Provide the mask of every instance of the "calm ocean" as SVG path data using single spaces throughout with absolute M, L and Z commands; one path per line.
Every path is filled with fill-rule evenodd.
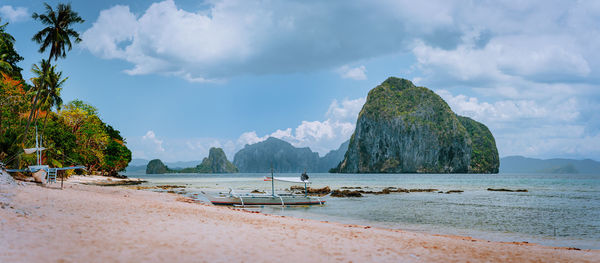
M 600 175 L 573 174 L 569 175 L 539 174 L 497 174 L 493 175 L 473 174 L 325 174 L 309 174 L 313 188 L 328 186 L 332 189 L 344 187 L 361 187 L 365 190 L 380 190 L 386 187 L 412 188 L 434 188 L 443 191 L 463 189 L 463 193 L 444 194 L 435 192 L 395 193 L 384 195 L 368 195 L 358 198 L 326 198 L 327 204 L 321 207 L 263 207 L 260 212 L 313 219 L 433 233 L 462 235 L 496 241 L 524 241 L 553 246 L 575 247 L 585 249 L 600 249 Z M 231 174 L 215 175 L 193 174 L 152 175 L 128 173 L 129 177 L 137 177 L 147 179 L 150 185 L 172 184 L 185 185 L 188 196 L 204 200 L 199 191 L 225 191 L 230 187 L 241 192 L 257 189 L 270 191 L 271 183 L 263 181 L 263 177 L 271 174 Z M 488 188 L 527 189 L 529 192 L 499 192 L 487 191 Z M 290 187 L 290 183 L 276 182 L 276 190 L 282 191 Z M 274 176 L 299 176 L 299 174 L 277 174 Z

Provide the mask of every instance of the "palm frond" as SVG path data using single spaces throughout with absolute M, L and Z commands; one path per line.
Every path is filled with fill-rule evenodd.
M 71 5 L 59 3 L 55 11 L 49 4 L 45 3 L 46 12 L 43 14 L 34 13 L 32 16 L 34 19 L 39 20 L 44 24 L 50 25 L 48 27 L 35 34 L 32 39 L 36 42 L 41 45 L 39 50 L 41 53 L 45 52 L 48 47 L 50 47 L 49 59 L 53 59 L 57 60 L 60 57 L 66 57 L 67 50 L 72 50 L 72 43 L 70 37 L 74 38 L 75 43 L 79 43 L 81 40 L 78 33 L 70 27 L 72 24 L 85 22 L 78 14 L 71 9 Z

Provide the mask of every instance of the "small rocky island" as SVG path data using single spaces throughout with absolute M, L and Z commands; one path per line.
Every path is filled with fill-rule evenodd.
M 159 159 L 153 159 L 147 164 L 146 169 L 146 174 L 160 174 L 169 173 L 171 170 Z
M 195 167 L 186 168 L 182 169 L 171 169 L 158 159 L 151 160 L 146 167 L 146 174 L 154 174 L 177 173 L 237 173 L 238 171 L 237 167 L 227 160 L 227 158 L 223 150 L 219 148 L 212 147 L 209 151 L 209 156 L 203 159 L 201 163 Z
M 212 147 L 209 151 L 209 157 L 204 158 L 202 162 L 194 168 L 185 168 L 179 172 L 186 173 L 237 173 L 238 171 L 237 167 L 230 162 L 227 158 L 223 150 L 219 148 Z
M 494 137 L 485 125 L 466 117 L 456 115 L 441 97 L 425 87 L 417 87 L 410 80 L 391 77 L 370 91 L 358 118 L 355 131 L 350 140 L 350 144 L 342 162 L 331 172 L 352 173 L 498 173 L 499 159 Z

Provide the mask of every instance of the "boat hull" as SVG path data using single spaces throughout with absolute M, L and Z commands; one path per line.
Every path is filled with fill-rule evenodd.
M 211 203 L 215 205 L 237 205 L 241 206 L 258 205 L 303 205 L 321 205 L 325 204 L 325 201 L 315 198 L 308 197 L 296 195 L 279 196 L 261 195 L 262 196 L 252 195 L 228 196 L 212 196 L 205 193 L 204 195 L 208 198 Z

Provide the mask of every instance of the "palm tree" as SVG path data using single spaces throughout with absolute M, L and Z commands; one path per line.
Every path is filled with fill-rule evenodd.
M 8 74 L 12 72 L 12 68 L 10 64 L 7 60 L 8 56 L 9 56 L 8 51 L 9 45 L 13 43 L 14 43 L 15 39 L 9 34 L 4 31 L 7 24 L 1 25 L 0 26 L 0 72 L 2 72 L 6 74 Z
M 49 74 L 51 66 L 49 61 L 41 59 L 40 66 L 34 64 L 32 68 L 32 72 L 37 76 L 31 79 L 34 86 L 34 90 L 37 90 L 31 109 L 21 144 L 23 144 L 26 138 L 27 132 L 30 125 L 33 119 L 36 114 L 38 101 L 43 90 L 47 89 L 49 81 Z
M 70 27 L 76 23 L 83 23 L 84 21 L 78 14 L 71 9 L 71 5 L 59 3 L 55 11 L 48 3 L 44 3 L 46 14 L 33 13 L 32 18 L 41 21 L 46 27 L 34 35 L 32 40 L 41 45 L 39 51 L 42 54 L 49 46 L 50 48 L 48 63 L 54 58 L 56 61 L 59 57 L 66 58 L 66 51 L 72 49 L 71 37 L 73 37 L 75 43 L 79 43 L 81 40 L 78 32 Z M 24 143 L 30 125 L 33 119 L 32 118 L 38 107 L 37 103 L 44 86 L 34 85 L 38 88 L 27 123 L 23 137 L 22 144 Z
M 53 57 L 56 61 L 59 57 L 66 58 L 66 47 L 68 47 L 69 52 L 72 48 L 71 37 L 74 38 L 75 43 L 81 42 L 79 35 L 79 33 L 72 29 L 71 26 L 76 23 L 82 23 L 85 21 L 77 14 L 79 13 L 73 11 L 70 4 L 58 4 L 56 12 L 51 6 L 46 3 L 44 3 L 46 10 L 46 14 L 39 14 L 34 12 L 32 16 L 34 19 L 39 20 L 47 27 L 38 32 L 33 36 L 32 40 L 41 45 L 39 51 L 40 53 L 44 53 L 47 48 L 50 47 L 49 62 Z
M 9 34 L 3 31 L 6 24 L 0 26 L 0 72 L 10 75 L 12 73 L 13 69 L 9 62 L 7 61 L 9 56 L 8 50 L 10 44 L 14 43 L 14 38 Z
M 17 66 L 16 63 L 24 59 L 15 51 L 14 46 L 15 40 L 13 36 L 6 32 L 5 29 L 8 23 L 4 23 L 6 24 L 0 25 L 0 71 L 14 78 L 22 79 L 21 72 L 22 69 Z
M 48 73 L 47 85 L 47 89 L 44 91 L 45 99 L 41 101 L 42 107 L 48 112 L 55 106 L 60 111 L 63 101 L 60 96 L 60 92 L 62 89 L 62 85 L 67 81 L 68 77 L 62 79 L 62 72 L 55 72 L 55 66 L 52 66 Z M 44 119 L 42 131 L 45 130 L 48 113 L 47 113 Z
M 6 61 L 8 54 L 2 52 L 3 46 L 1 42 L 0 44 L 0 72 L 4 73 L 8 75 L 13 71 L 13 70 L 12 66 Z

